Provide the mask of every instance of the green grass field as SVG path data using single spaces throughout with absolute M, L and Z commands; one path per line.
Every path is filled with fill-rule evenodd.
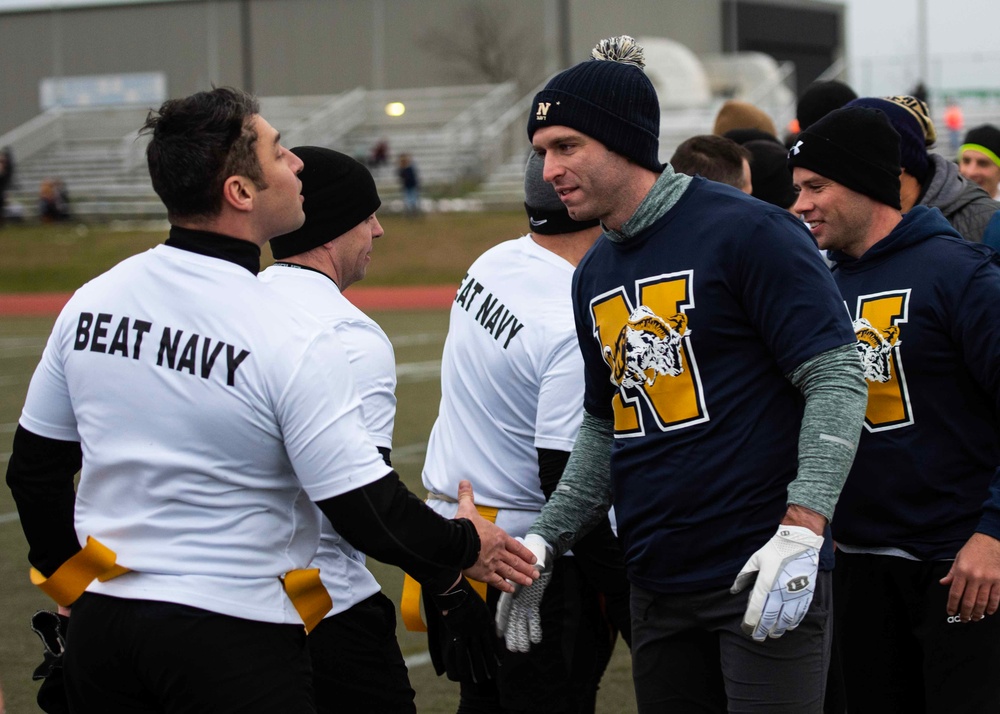
M 162 242 L 166 236 L 166 223 L 156 223 L 143 226 L 134 223 L 105 226 L 66 223 L 46 225 L 12 225 L 0 230 L 0 245 L 4 246 L 0 260 L 0 293 L 23 292 L 71 291 L 125 258 Z M 523 212 L 429 214 L 415 219 L 394 215 L 378 216 L 386 234 L 375 241 L 372 263 L 364 285 L 419 285 L 457 283 L 473 260 L 487 247 L 527 232 L 527 220 Z M 261 264 L 266 267 L 271 261 L 269 248 L 264 247 Z
M 365 284 L 457 283 L 474 257 L 496 242 L 519 235 L 524 229 L 523 214 L 452 214 L 413 220 L 386 218 L 386 237 L 377 242 L 372 267 Z M 69 291 L 126 256 L 162 241 L 163 232 L 113 231 L 99 227 L 61 226 L 49 229 L 27 227 L 0 231 L 0 240 L 9 250 L 0 263 L 0 293 L 18 291 Z M 407 312 L 372 312 L 394 344 L 399 375 L 398 406 L 394 437 L 393 463 L 410 488 L 421 495 L 420 474 L 427 438 L 438 408 L 440 385 L 437 367 L 447 327 L 446 310 Z M 7 714 L 39 711 L 33 701 L 38 686 L 29 677 L 40 658 L 40 646 L 27 621 L 35 609 L 51 607 L 49 600 L 27 582 L 27 550 L 8 489 L 0 489 L 0 679 L 7 697 Z M 13 433 L 29 381 L 52 323 L 52 318 L 1 317 L 0 330 L 0 466 L 5 472 Z M 617 714 L 636 711 L 631 685 L 629 652 L 620 642 L 599 694 L 598 711 Z M 454 712 L 457 705 L 457 685 L 435 675 L 430 664 L 416 664 L 409 669 L 420 713 Z M 402 575 L 397 569 L 369 561 L 385 592 L 398 602 Z M 419 656 L 425 649 L 425 636 L 400 629 L 399 638 L 405 656 Z

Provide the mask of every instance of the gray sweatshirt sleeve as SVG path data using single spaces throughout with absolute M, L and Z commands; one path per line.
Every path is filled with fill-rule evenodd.
M 600 419 L 584 412 L 583 422 L 565 469 L 555 491 L 528 532 L 540 535 L 553 547 L 557 556 L 566 552 L 607 514 L 611 504 L 610 469 L 610 457 L 613 438 L 613 420 Z
M 814 510 L 830 520 L 855 456 L 867 405 L 868 390 L 857 350 L 853 343 L 826 351 L 804 362 L 786 377 L 805 395 L 805 407 L 799 437 L 798 474 L 788 487 L 788 502 Z

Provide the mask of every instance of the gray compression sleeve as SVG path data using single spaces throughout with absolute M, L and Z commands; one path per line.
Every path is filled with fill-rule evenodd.
M 610 457 L 613 438 L 613 421 L 594 417 L 585 411 L 581 427 L 563 474 L 553 494 L 528 532 L 540 535 L 554 549 L 557 556 L 564 553 L 606 516 L 611 504 L 610 471 Z
M 805 406 L 799 437 L 798 474 L 788 487 L 788 502 L 814 510 L 830 520 L 854 458 L 867 405 L 868 391 L 856 347 L 850 344 L 826 351 L 804 362 L 786 377 L 805 395 Z

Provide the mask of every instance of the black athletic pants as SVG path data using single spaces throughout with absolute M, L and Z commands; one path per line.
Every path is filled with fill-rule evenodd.
M 85 592 L 74 604 L 69 622 L 65 660 L 65 674 L 71 711 L 75 714 L 205 714 L 245 714 L 285 712 L 312 714 L 315 710 L 305 632 L 303 626 L 264 623 L 217 614 L 184 605 L 152 601 L 122 599 Z
M 395 606 L 383 593 L 379 592 L 345 611 L 326 618 L 308 635 L 308 646 L 311 656 L 318 714 L 410 714 L 416 712 L 414 701 L 415 693 L 410 685 L 407 669 L 396 638 Z
M 977 622 L 962 623 L 947 614 L 946 607 L 949 588 L 937 582 L 951 569 L 950 561 L 913 561 L 898 557 L 867 554 L 848 554 L 838 550 L 834 578 L 835 635 L 838 640 L 847 698 L 847 709 L 850 714 L 997 714 L 1000 710 L 1000 613 Z
M 461 682 L 458 714 L 538 713 L 543 714 L 590 714 L 594 712 L 599 682 L 610 659 L 617 633 L 604 614 L 598 592 L 588 585 L 572 556 L 563 556 L 555 560 L 552 577 L 542 599 L 540 614 L 543 635 L 541 644 L 533 646 L 529 653 L 513 653 L 506 650 L 502 642 L 498 645 L 501 656 L 497 680 L 478 685 L 470 681 Z M 429 624 L 429 648 L 446 646 L 447 632 L 443 626 L 434 627 Z M 495 613 L 500 591 L 489 587 L 487 601 L 491 612 Z M 429 607 L 428 618 L 439 616 Z M 437 641 L 432 641 L 432 632 L 437 636 Z
M 757 642 L 742 632 L 741 625 L 748 603 L 750 589 L 733 596 L 727 588 L 692 593 L 662 594 L 632 586 L 633 677 L 639 714 L 821 714 L 830 653 L 831 573 L 819 572 L 813 601 L 801 625 L 778 638 Z

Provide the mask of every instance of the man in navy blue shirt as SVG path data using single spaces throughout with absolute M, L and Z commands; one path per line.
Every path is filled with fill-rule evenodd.
M 853 106 L 833 112 L 801 134 L 788 159 L 800 194 L 793 209 L 804 216 L 821 248 L 828 249 L 835 264 L 833 274 L 853 321 L 870 397 L 857 455 L 831 525 L 838 545 L 835 578 L 836 635 L 841 650 L 848 709 L 852 714 L 886 711 L 996 713 L 1000 708 L 1000 620 L 994 616 L 1000 603 L 1000 421 L 1000 329 L 995 312 L 1000 299 L 1000 258 L 991 249 L 964 241 L 936 207 L 917 206 L 901 215 L 899 191 L 900 159 L 899 137 L 881 110 Z
M 606 232 L 579 265 L 573 283 L 575 317 L 585 368 L 584 421 L 560 485 L 525 539 L 546 570 L 614 500 L 632 590 L 633 674 L 639 711 L 724 711 L 821 712 L 829 653 L 831 543 L 823 536 L 856 449 L 866 397 L 852 330 L 832 280 L 803 224 L 788 213 L 730 187 L 676 173 L 658 159 L 659 106 L 655 91 L 642 70 L 641 49 L 625 36 L 601 42 L 592 59 L 556 75 L 534 99 L 527 129 L 535 149 L 545 159 L 545 175 L 574 219 L 600 218 Z M 541 638 L 533 613 L 547 577 L 502 599 L 496 620 L 510 647 Z

